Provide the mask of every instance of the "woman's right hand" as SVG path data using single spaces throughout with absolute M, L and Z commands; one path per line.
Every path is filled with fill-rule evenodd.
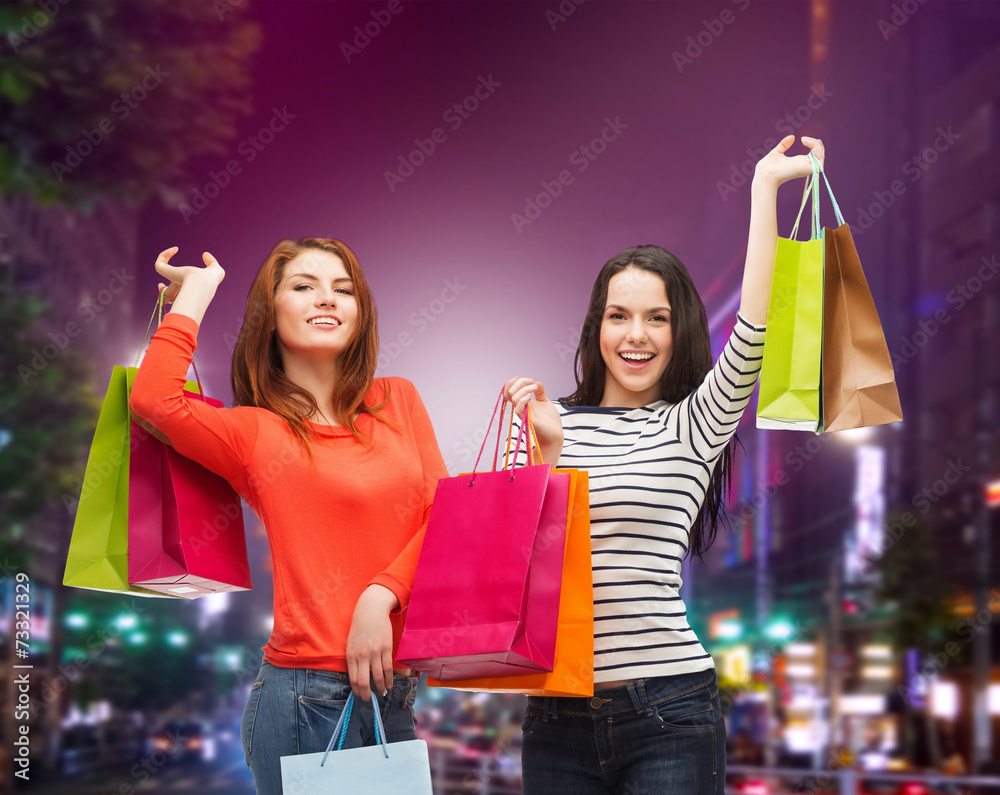
M 160 253 L 155 264 L 155 268 L 158 273 L 169 280 L 168 284 L 159 283 L 158 287 L 163 293 L 163 298 L 166 303 L 172 303 L 177 297 L 182 285 L 187 278 L 204 279 L 215 288 L 224 279 L 225 273 L 218 261 L 208 252 L 203 252 L 203 260 L 206 267 L 188 266 L 182 267 L 170 265 L 169 260 L 178 251 L 178 247 L 174 246 Z
M 505 384 L 503 396 L 513 404 L 515 413 L 523 420 L 523 412 L 529 400 L 531 401 L 530 415 L 544 461 L 554 464 L 558 458 L 564 441 L 563 429 L 560 415 L 554 404 L 547 397 L 542 383 L 526 377 L 514 377 Z

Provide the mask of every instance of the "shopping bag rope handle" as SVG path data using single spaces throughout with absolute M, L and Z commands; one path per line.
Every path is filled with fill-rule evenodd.
M 345 739 L 354 701 L 354 693 L 350 692 L 343 711 L 340 716 L 319 766 L 324 766 L 328 756 L 333 748 L 336 739 L 336 751 L 342 750 Z M 376 743 L 381 746 L 384 756 L 388 759 L 387 743 L 385 737 L 385 733 L 377 698 L 373 690 L 371 696 L 371 702 L 374 715 L 374 723 Z
M 161 325 L 163 318 L 163 306 L 164 302 L 163 297 L 165 291 L 161 291 L 155 306 L 139 349 L 134 366 L 138 367 L 141 356 L 143 351 L 146 346 L 146 342 L 154 319 L 159 314 L 157 325 Z M 205 396 L 204 389 L 192 355 L 192 366 L 199 389 L 199 395 L 203 402 L 207 402 Z
M 538 463 L 543 464 L 540 444 L 529 411 L 526 415 L 528 426 L 528 436 L 526 442 L 526 447 L 528 455 L 528 461 L 529 465 L 534 465 L 534 459 L 532 443 L 534 442 L 537 447 L 538 457 Z M 515 414 L 512 410 L 508 431 L 504 464 L 504 468 L 507 468 L 510 452 L 510 444 Z
M 485 436 L 475 463 L 471 477 L 468 483 L 469 488 L 473 486 L 481 457 L 485 449 L 486 443 L 489 438 L 498 408 L 504 403 L 504 409 L 501 413 L 501 419 L 498 425 L 497 436 L 497 444 L 494 456 L 494 463 L 492 471 L 495 471 L 496 458 L 498 458 L 499 442 L 502 435 L 502 420 L 505 410 L 504 387 L 501 387 L 500 393 L 489 422 Z M 519 429 L 514 457 L 514 466 L 510 470 L 510 483 L 515 480 L 514 470 L 519 452 L 524 425 L 522 425 Z M 529 411 L 525 406 L 525 412 Z
M 838 225 L 843 225 L 845 221 L 835 197 L 823 167 L 811 151 L 809 155 L 813 171 L 812 175 L 806 178 L 802 200 L 790 237 L 792 240 L 797 237 L 800 220 L 806 204 L 811 194 L 812 198 L 811 229 L 811 240 L 818 239 L 821 227 L 819 220 L 820 212 L 820 198 L 819 175 L 821 173 L 837 217 Z

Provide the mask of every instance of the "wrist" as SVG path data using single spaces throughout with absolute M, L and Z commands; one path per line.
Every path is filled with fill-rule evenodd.
M 378 584 L 371 584 L 366 589 L 363 595 L 367 600 L 371 600 L 374 604 L 380 607 L 384 607 L 387 613 L 398 608 L 400 603 L 398 598 L 394 592 L 385 586 Z
M 765 171 L 755 171 L 751 187 L 753 191 L 757 192 L 764 191 L 776 193 L 781 182 L 776 176 Z

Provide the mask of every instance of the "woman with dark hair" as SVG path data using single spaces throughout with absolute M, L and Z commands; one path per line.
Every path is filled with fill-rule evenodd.
M 504 391 L 520 418 L 528 399 L 543 461 L 589 471 L 595 621 L 593 698 L 529 697 L 523 725 L 523 774 L 525 795 L 667 792 L 701 795 L 725 793 L 725 730 L 713 661 L 688 624 L 680 589 L 682 559 L 702 556 L 713 543 L 730 476 L 737 425 L 749 401 L 760 367 L 777 242 L 776 195 L 780 183 L 813 173 L 808 155 L 784 156 L 795 139 L 790 134 L 758 162 L 752 186 L 752 204 L 747 254 L 737 323 L 720 358 L 713 368 L 706 311 L 685 266 L 660 246 L 631 247 L 605 263 L 594 285 L 575 360 L 577 390 L 559 401 L 548 400 L 542 383 L 521 376 L 509 380 Z M 822 163 L 825 150 L 818 139 L 801 138 Z
M 172 308 L 154 336 L 137 375 L 129 403 L 133 411 L 165 434 L 177 451 L 227 479 L 261 519 L 268 533 L 274 577 L 274 626 L 241 720 L 241 742 L 259 794 L 281 793 L 280 756 L 324 751 L 350 692 L 369 702 L 372 687 L 386 698 L 379 700 L 388 742 L 415 738 L 413 707 L 417 678 L 393 662 L 436 482 L 448 474 L 426 410 L 413 384 L 403 378 L 374 378 L 378 348 L 377 313 L 371 292 L 354 252 L 337 239 L 307 238 L 280 241 L 261 265 L 248 294 L 245 315 L 232 356 L 231 379 L 236 408 L 220 409 L 182 395 L 201 322 L 225 272 L 207 251 L 203 267 L 175 267 L 168 262 L 178 249 L 162 251 L 154 267 L 170 284 L 159 286 Z M 346 748 L 374 743 L 374 715 L 360 707 L 348 725 Z

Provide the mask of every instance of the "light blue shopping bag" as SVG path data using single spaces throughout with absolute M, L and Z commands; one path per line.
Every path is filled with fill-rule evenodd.
M 373 691 L 371 704 L 374 713 L 376 746 L 342 750 L 354 701 L 354 694 L 350 694 L 325 752 L 285 756 L 280 757 L 283 795 L 322 795 L 326 793 L 339 793 L 354 795 L 433 795 L 427 744 L 422 740 L 415 740 L 387 743 L 376 696 Z M 336 752 L 331 753 L 336 740 Z

